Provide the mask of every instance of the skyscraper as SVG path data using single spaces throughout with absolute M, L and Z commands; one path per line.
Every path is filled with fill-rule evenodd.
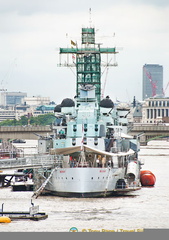
M 145 64 L 143 67 L 143 96 L 142 94 L 143 100 L 147 98 L 158 96 L 158 97 L 162 97 L 163 95 L 163 66 L 156 64 Z

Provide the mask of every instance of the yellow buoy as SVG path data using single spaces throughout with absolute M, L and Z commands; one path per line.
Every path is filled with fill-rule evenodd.
M 1 216 L 0 219 L 0 223 L 10 223 L 11 221 L 11 219 L 10 218 L 5 216 Z

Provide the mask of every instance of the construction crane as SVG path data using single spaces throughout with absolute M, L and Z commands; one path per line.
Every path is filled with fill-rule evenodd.
M 156 91 L 157 87 L 156 83 L 152 80 L 151 73 L 147 71 L 145 67 L 144 66 L 144 70 L 146 74 L 146 75 L 148 78 L 150 82 L 152 90 L 152 97 L 156 96 Z
M 163 95 L 164 96 L 165 96 L 167 88 L 168 88 L 169 84 L 169 82 L 168 82 L 165 88 L 166 89 L 162 89 Z

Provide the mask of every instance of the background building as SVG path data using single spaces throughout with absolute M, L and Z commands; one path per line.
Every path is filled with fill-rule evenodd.
M 159 124 L 157 123 L 169 122 L 169 98 L 148 98 L 150 99 L 146 99 L 145 102 L 142 107 L 142 123 Z
M 144 100 L 148 98 L 158 96 L 158 97 L 162 97 L 163 95 L 163 66 L 156 64 L 145 64 L 143 67 L 143 96 L 142 94 L 143 100 Z
M 17 92 L 7 92 L 6 90 L 2 89 L 0 92 L 0 122 L 4 121 L 5 120 L 18 120 L 23 116 L 31 117 L 31 116 L 35 117 L 40 115 L 49 113 L 53 113 L 56 105 L 54 102 L 50 102 L 50 98 L 48 97 L 35 96 L 31 97 L 27 97 L 27 93 Z
M 2 91 L 0 91 L 0 104 L 1 108 L 3 105 L 3 107 L 8 106 L 15 106 L 19 104 L 19 105 L 24 103 L 24 98 L 27 97 L 27 93 L 17 92 L 7 92 L 7 91 L 2 89 Z
M 7 106 L 11 105 L 13 106 L 21 104 L 23 104 L 25 96 L 26 97 L 27 97 L 27 93 L 17 92 L 7 92 L 5 93 L 6 97 L 6 104 Z
M 24 104 L 27 105 L 32 106 L 47 105 L 50 103 L 50 97 L 32 96 L 34 97 L 25 97 L 24 100 Z
M 24 116 L 25 114 L 25 112 L 23 111 L 19 111 L 13 108 L 14 109 L 8 109 L 10 110 L 4 109 L 0 109 L 0 122 L 7 120 L 19 120 L 21 116 Z

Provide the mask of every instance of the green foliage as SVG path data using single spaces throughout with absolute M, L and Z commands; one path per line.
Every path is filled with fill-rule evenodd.
M 48 125 L 52 124 L 55 120 L 55 118 L 54 114 L 47 114 L 43 115 L 40 115 L 36 117 L 31 117 L 30 120 L 30 124 L 33 125 Z
M 31 117 L 29 120 L 29 124 L 32 125 L 43 125 L 43 126 L 47 125 L 51 125 L 53 122 L 54 124 L 55 118 L 54 114 L 49 113 L 49 114 L 40 115 L 36 117 Z M 14 126 L 27 125 L 28 123 L 28 118 L 26 116 L 22 116 L 18 122 L 16 119 L 12 120 L 6 120 L 2 122 L 0 122 L 0 126 Z

